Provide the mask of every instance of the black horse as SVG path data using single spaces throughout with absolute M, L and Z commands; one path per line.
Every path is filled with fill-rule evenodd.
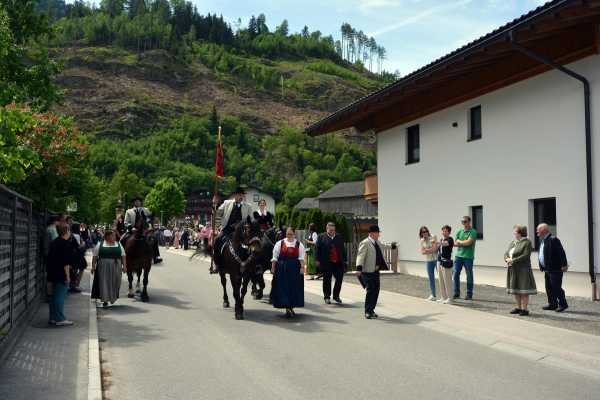
M 223 307 L 227 309 L 230 305 L 226 286 L 227 282 L 226 275 L 229 274 L 235 302 L 235 317 L 238 321 L 244 319 L 244 311 L 243 304 L 248 285 L 252 277 L 255 273 L 256 265 L 256 258 L 260 250 L 261 238 L 262 234 L 259 225 L 249 219 L 241 222 L 236 225 L 233 232 L 222 248 L 218 249 L 208 248 L 209 254 L 213 255 L 213 251 L 222 251 L 222 265 L 219 266 L 219 274 L 223 290 Z M 202 250 L 197 250 L 196 255 Z
M 127 274 L 128 278 L 129 290 L 128 297 L 134 298 L 133 287 L 134 272 L 137 276 L 137 287 L 139 291 L 141 273 L 143 272 L 143 287 L 140 298 L 144 302 L 148 302 L 149 298 L 147 290 L 149 273 L 152 265 L 153 253 L 153 249 L 155 238 L 145 219 L 138 215 L 134 224 L 135 228 L 134 233 L 124 240 L 124 248 L 126 255 Z
M 266 286 L 264 279 L 264 273 L 271 270 L 271 261 L 273 250 L 275 243 L 283 238 L 283 230 L 279 228 L 273 227 L 265 231 L 261 240 L 260 250 L 256 258 L 256 266 L 255 273 L 252 277 L 252 289 L 251 293 L 254 298 L 258 300 L 262 299 L 264 290 Z

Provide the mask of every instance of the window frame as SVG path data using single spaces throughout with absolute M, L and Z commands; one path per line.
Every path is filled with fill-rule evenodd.
M 416 124 L 410 126 L 406 128 L 406 160 L 405 165 L 420 163 L 420 124 Z M 413 144 L 414 140 L 412 141 L 410 140 L 411 136 L 415 134 L 416 131 L 416 141 L 417 157 L 413 159 L 414 148 L 411 148 L 411 144 Z
M 475 141 L 482 139 L 483 130 L 482 111 L 482 106 L 480 105 L 469 108 L 468 121 L 468 131 L 467 142 Z M 479 129 L 478 136 L 474 136 L 474 116 L 474 111 L 479 111 Z
M 536 234 L 536 229 L 539 224 L 543 222 L 549 224 L 550 230 L 553 235 L 556 235 L 557 227 L 557 197 L 545 197 L 543 198 L 530 199 L 531 208 L 532 212 L 531 219 L 533 226 L 531 230 L 533 237 L 533 244 L 535 252 L 539 252 L 540 245 L 540 241 Z M 541 202 L 547 202 L 550 201 L 554 201 L 554 221 L 545 220 L 541 220 L 538 215 L 538 210 L 536 205 Z M 554 223 L 552 226 L 552 221 Z
M 471 224 L 472 228 L 476 230 L 477 232 L 477 240 L 483 240 L 484 238 L 484 231 L 483 229 L 484 225 L 483 221 L 484 217 L 483 209 L 483 205 L 477 205 L 475 206 L 471 206 L 470 209 Z M 475 213 L 476 215 L 476 210 L 481 210 L 481 234 L 477 228 L 476 220 Z

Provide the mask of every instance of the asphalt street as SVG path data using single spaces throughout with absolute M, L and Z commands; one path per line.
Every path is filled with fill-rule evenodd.
M 600 381 L 592 378 L 549 366 L 416 325 L 423 318 L 435 318 L 435 315 L 414 317 L 409 309 L 399 310 L 397 318 L 364 319 L 361 302 L 341 305 L 325 305 L 320 297 L 306 294 L 306 308 L 298 309 L 296 320 L 285 319 L 282 312 L 246 295 L 246 320 L 235 321 L 232 309 L 222 309 L 222 292 L 218 278 L 207 273 L 207 263 L 167 252 L 163 254 L 164 264 L 152 268 L 149 288 L 150 304 L 126 298 L 126 281 L 122 287 L 122 298 L 112 308 L 99 310 L 99 330 L 103 367 L 105 398 L 109 400 L 134 399 L 345 399 L 505 399 L 524 397 L 531 399 L 597 399 Z

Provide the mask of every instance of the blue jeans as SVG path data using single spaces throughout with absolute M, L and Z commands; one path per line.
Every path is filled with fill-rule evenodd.
M 454 295 L 456 296 L 460 295 L 460 276 L 463 266 L 464 266 L 466 272 L 467 280 L 467 297 L 472 297 L 473 293 L 473 259 L 466 258 L 455 256 L 453 279 L 454 283 Z
M 53 285 L 53 292 L 52 297 L 49 304 L 49 320 L 57 322 L 63 321 L 66 319 L 64 315 L 64 307 L 65 299 L 67 296 L 68 290 L 68 286 L 63 283 L 56 283 L 56 281 Z
M 430 290 L 432 296 L 436 297 L 435 275 L 436 266 L 437 262 L 435 261 L 427 261 L 426 263 L 429 281 Z

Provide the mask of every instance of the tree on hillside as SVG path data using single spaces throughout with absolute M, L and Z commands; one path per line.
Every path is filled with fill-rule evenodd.
M 67 15 L 67 6 L 64 0 L 37 0 L 36 11 L 47 14 L 50 20 L 54 21 L 59 19 Z
M 102 0 L 100 4 L 102 10 L 112 17 L 115 17 L 121 14 L 125 9 L 125 0 Z
M 262 34 L 269 33 L 269 29 L 267 25 L 266 24 L 266 18 L 265 14 L 261 13 L 257 18 L 256 20 L 257 30 L 257 34 Z
M 172 218 L 181 215 L 185 209 L 185 198 L 184 194 L 174 180 L 170 178 L 165 178 L 158 181 L 154 187 L 146 197 L 145 200 L 145 206 L 148 207 L 154 216 L 162 216 L 164 221 L 168 221 Z
M 147 5 L 145 0 L 127 0 L 127 9 L 130 20 L 137 16 L 141 16 L 145 14 L 147 10 Z
M 258 33 L 258 26 L 257 21 L 254 15 L 252 15 L 249 21 L 247 30 L 250 37 L 252 40 Z
M 287 36 L 289 33 L 289 25 L 287 19 L 284 19 L 280 25 L 276 27 L 275 33 L 281 36 Z
M 311 35 L 310 34 L 308 26 L 305 25 L 303 28 L 301 33 L 302 37 L 306 39 L 307 38 Z

